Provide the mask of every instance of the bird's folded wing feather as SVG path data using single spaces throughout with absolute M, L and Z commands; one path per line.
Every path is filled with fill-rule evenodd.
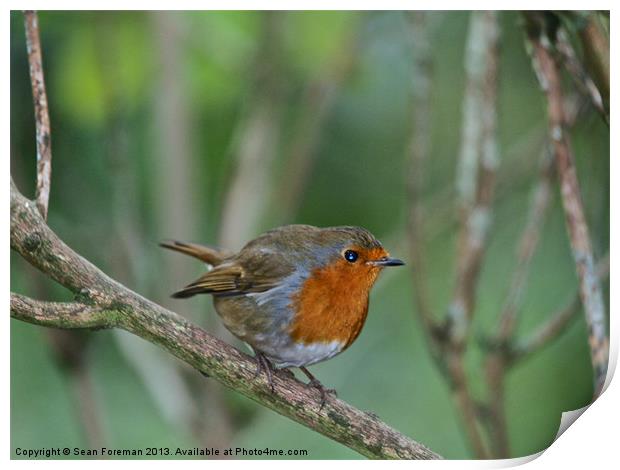
M 268 252 L 246 254 L 242 251 L 238 256 L 221 264 L 203 275 L 198 279 L 172 296 L 179 298 L 190 297 L 197 294 L 209 294 L 225 296 L 241 295 L 254 292 L 263 292 L 277 286 L 283 278 L 292 273 L 294 269 L 293 265 L 280 254 Z

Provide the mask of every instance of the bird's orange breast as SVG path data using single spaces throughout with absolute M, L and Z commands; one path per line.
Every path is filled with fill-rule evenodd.
M 379 269 L 361 262 L 353 265 L 342 258 L 326 267 L 315 269 L 297 293 L 293 295 L 291 307 L 295 313 L 289 332 L 294 341 L 306 344 L 338 341 L 343 343 L 343 349 L 349 346 L 359 335 L 367 317 L 369 292 L 379 273 Z M 384 255 L 385 251 L 379 248 L 368 254 L 373 259 Z

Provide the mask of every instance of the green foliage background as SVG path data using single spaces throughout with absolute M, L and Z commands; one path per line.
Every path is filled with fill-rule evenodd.
M 191 190 L 198 213 L 185 214 L 196 223 L 196 234 L 163 232 L 158 219 L 156 166 L 154 162 L 159 69 L 153 15 L 143 12 L 41 12 L 40 23 L 53 137 L 53 179 L 48 223 L 72 248 L 130 287 L 200 322 L 213 315 L 209 298 L 196 299 L 182 305 L 166 296 L 192 277 L 162 286 L 157 280 L 170 258 L 155 245 L 162 238 L 188 238 L 214 244 L 223 196 L 232 173 L 231 140 L 252 88 L 251 71 L 261 28 L 260 12 L 198 12 L 177 14 L 183 31 L 179 49 L 183 92 L 186 98 L 192 154 L 197 172 L 192 175 Z M 406 153 L 410 123 L 411 49 L 409 25 L 403 12 L 293 12 L 285 14 L 281 61 L 284 117 L 274 172 L 278 182 L 285 178 L 286 150 L 304 108 L 301 103 L 305 87 L 326 71 L 351 33 L 360 35 L 359 60 L 341 87 L 325 121 L 301 207 L 287 223 L 299 222 L 323 226 L 349 224 L 365 226 L 387 243 L 394 254 L 406 259 L 406 245 L 396 242 L 405 235 L 406 201 L 405 189 Z M 471 457 L 448 387 L 431 361 L 413 306 L 409 266 L 382 277 L 372 295 L 370 316 L 361 337 L 345 354 L 312 369 L 323 382 L 337 389 L 340 397 L 362 410 L 371 410 L 387 422 L 448 458 Z M 491 241 L 480 278 L 473 333 L 478 335 L 491 331 L 499 314 L 515 262 L 515 245 L 525 220 L 530 191 L 537 175 L 540 140 L 546 130 L 545 104 L 526 53 L 517 13 L 501 13 L 502 41 L 499 108 L 500 176 Z M 467 12 L 431 13 L 433 69 L 431 158 L 428 163 L 427 212 L 443 211 L 445 215 L 425 246 L 433 308 L 444 313 L 451 293 L 456 230 L 453 217 L 455 166 L 459 148 L 464 81 L 463 58 L 468 21 Z M 11 320 L 11 448 L 88 447 L 77 404 L 74 377 L 50 346 L 48 330 Z M 554 438 L 562 411 L 582 407 L 590 401 L 592 384 L 585 323 L 580 316 L 560 339 L 510 372 L 507 384 L 507 407 L 512 456 L 523 456 L 544 449 Z M 218 429 L 207 430 L 203 440 L 164 416 L 145 380 L 135 371 L 111 331 L 78 334 L 88 342 L 84 352 L 106 447 L 128 448 L 209 446 Z M 528 283 L 519 334 L 527 333 L 575 295 L 576 280 L 557 189 Z M 310 458 L 358 458 L 357 454 L 216 384 L 233 421 L 231 447 L 308 448 Z M 596 255 L 601 256 L 609 247 L 609 132 L 598 116 L 592 111 L 579 120 L 572 138 Z M 25 195 L 33 194 L 35 162 L 34 124 L 22 15 L 11 14 L 11 172 Z M 12 253 L 11 290 L 41 298 L 68 300 L 71 294 L 47 280 Z M 141 243 L 140 258 L 135 252 L 133 273 L 119 268 L 119 214 L 129 216 Z M 475 395 L 484 398 L 481 353 L 475 341 L 467 354 L 467 368 Z M 277 219 L 277 199 L 260 228 L 269 228 Z M 108 147 L 119 131 L 123 143 L 120 155 Z M 195 275 L 202 269 L 187 260 Z

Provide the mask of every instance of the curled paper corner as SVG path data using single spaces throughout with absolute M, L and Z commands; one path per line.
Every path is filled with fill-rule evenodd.
M 546 450 L 547 449 L 528 455 L 524 456 L 506 459 L 492 461 L 496 464 L 493 468 L 509 468 L 524 465 L 531 462 L 535 460 L 543 454 Z
M 554 442 L 599 398 L 608 388 L 614 375 L 617 364 L 618 356 L 618 347 L 617 342 L 612 341 L 608 362 L 607 372 L 601 393 L 589 404 L 579 409 L 568 411 L 562 413 L 560 425 L 554 440 Z
M 619 350 L 617 338 L 614 342 L 614 337 L 611 337 L 607 371 L 606 376 L 601 394 L 605 392 L 609 386 L 614 375 L 617 366 Z
M 535 460 L 544 454 L 567 429 L 592 405 L 590 404 L 579 409 L 562 412 L 559 428 L 551 444 L 542 450 L 533 454 L 515 458 L 499 460 L 493 461 L 497 464 L 495 468 L 503 468 L 514 467 L 526 464 Z
M 590 404 L 578 409 L 562 412 L 561 421 L 557 432 L 553 442 L 555 442 L 575 421 L 592 405 Z

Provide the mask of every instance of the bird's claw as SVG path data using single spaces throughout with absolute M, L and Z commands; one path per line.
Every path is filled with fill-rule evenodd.
M 274 388 L 272 374 L 272 366 L 270 362 L 264 354 L 257 352 L 255 356 L 257 363 L 257 368 L 254 377 L 255 379 L 259 377 L 262 371 L 264 370 L 266 374 L 268 384 L 272 392 L 274 392 Z
M 327 400 L 328 395 L 333 395 L 337 398 L 337 393 L 335 389 L 331 389 L 324 387 L 320 381 L 305 367 L 300 367 L 300 370 L 308 377 L 309 381 L 308 385 L 318 389 L 320 393 L 321 397 L 321 405 L 318 411 L 322 410 Z
M 321 404 L 319 410 L 320 411 L 322 410 L 326 402 L 329 395 L 334 395 L 332 396 L 337 397 L 337 390 L 330 388 L 326 388 L 320 381 L 313 377 L 307 385 L 314 387 L 319 391 L 321 398 Z
M 294 379 L 295 377 L 295 375 L 290 369 L 286 368 L 277 369 L 280 371 L 280 372 L 287 376 L 287 378 Z

